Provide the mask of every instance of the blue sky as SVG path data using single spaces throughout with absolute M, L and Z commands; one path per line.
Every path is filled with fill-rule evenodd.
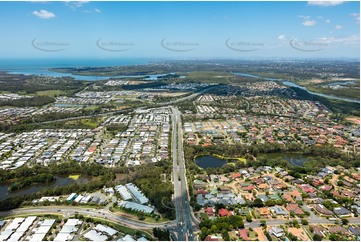
M 0 28 L 2 32 L 0 48 L 1 57 L 9 58 L 34 57 L 54 58 L 58 57 L 135 58 L 143 57 L 148 58 L 210 58 L 214 57 L 229 58 L 272 57 L 303 57 L 320 58 L 354 57 L 359 58 L 360 26 L 359 16 L 360 8 L 359 2 L 342 2 L 332 3 L 306 2 L 44 2 L 0 2 Z

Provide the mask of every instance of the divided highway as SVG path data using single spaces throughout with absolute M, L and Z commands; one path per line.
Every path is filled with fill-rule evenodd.
M 14 216 L 18 215 L 31 214 L 44 214 L 51 213 L 61 214 L 67 216 L 78 214 L 94 217 L 101 218 L 118 223 L 123 224 L 129 227 L 136 229 L 142 229 L 165 228 L 174 225 L 174 221 L 163 223 L 155 223 L 157 224 L 150 223 L 146 223 L 134 220 L 115 214 L 108 210 L 104 209 L 96 209 L 79 207 L 61 206 L 44 206 L 40 207 L 21 208 L 7 211 L 0 211 L 0 217 Z
M 194 241 L 195 237 L 194 233 L 198 224 L 197 220 L 193 214 L 189 202 L 189 198 L 188 187 L 186 177 L 186 171 L 184 157 L 182 134 L 182 129 L 181 116 L 179 110 L 171 106 L 172 114 L 172 149 L 173 169 L 174 191 L 174 200 L 176 212 L 176 216 L 177 228 L 176 227 L 177 240 L 182 241 Z

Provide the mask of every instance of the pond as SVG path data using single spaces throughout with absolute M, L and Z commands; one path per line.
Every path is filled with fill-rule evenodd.
M 201 156 L 196 158 L 195 161 L 196 165 L 204 169 L 211 168 L 217 168 L 221 167 L 227 163 L 227 160 L 222 159 L 212 156 L 208 155 L 206 156 Z
M 312 156 L 308 155 L 299 154 L 291 153 L 269 153 L 267 154 L 262 154 L 265 155 L 267 158 L 272 159 L 280 159 L 278 158 L 285 160 L 291 164 L 295 166 L 298 166 L 303 167 L 305 162 Z
M 68 177 L 55 176 L 56 180 L 53 182 L 46 184 L 35 184 L 31 186 L 24 189 L 11 192 L 8 191 L 8 187 L 12 184 L 6 183 L 4 183 L 0 184 L 0 201 L 12 197 L 17 196 L 21 196 L 30 194 L 35 193 L 45 188 L 51 188 L 59 186 L 65 186 L 70 185 L 74 183 L 82 184 L 86 183 L 90 180 L 89 179 L 84 177 L 80 177 L 79 179 L 75 180 Z

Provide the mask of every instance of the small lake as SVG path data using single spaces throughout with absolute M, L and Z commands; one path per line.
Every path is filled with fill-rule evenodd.
M 298 166 L 303 167 L 305 162 L 312 156 L 300 154 L 290 153 L 270 153 L 266 154 L 262 154 L 265 155 L 267 158 L 272 159 L 280 159 L 278 158 L 285 160 L 289 163 L 295 166 Z
M 35 193 L 43 189 L 47 188 L 51 188 L 59 186 L 65 186 L 70 185 L 74 183 L 83 184 L 88 182 L 89 180 L 88 178 L 82 177 L 76 180 L 74 180 L 68 177 L 65 177 L 55 176 L 56 180 L 53 182 L 46 184 L 36 184 L 24 189 L 11 192 L 8 191 L 8 187 L 12 184 L 4 183 L 0 184 L 0 201 L 6 199 L 10 197 L 27 195 L 30 194 Z
M 197 157 L 195 160 L 196 165 L 204 169 L 211 168 L 217 168 L 221 167 L 227 163 L 227 160 L 222 159 L 212 156 L 199 156 L 201 157 Z

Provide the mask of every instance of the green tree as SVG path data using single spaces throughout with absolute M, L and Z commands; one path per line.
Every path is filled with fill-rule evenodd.
M 316 241 L 321 241 L 322 239 L 322 237 L 320 235 L 316 234 L 313 235 L 313 240 Z
M 308 225 L 308 221 L 306 219 L 302 219 L 301 222 L 302 225 Z
M 257 198 L 253 201 L 252 205 L 255 207 L 263 207 L 264 206 L 263 201 L 259 198 Z
M 349 222 L 350 221 L 344 218 L 343 219 L 342 217 L 341 222 L 343 225 L 347 225 Z

